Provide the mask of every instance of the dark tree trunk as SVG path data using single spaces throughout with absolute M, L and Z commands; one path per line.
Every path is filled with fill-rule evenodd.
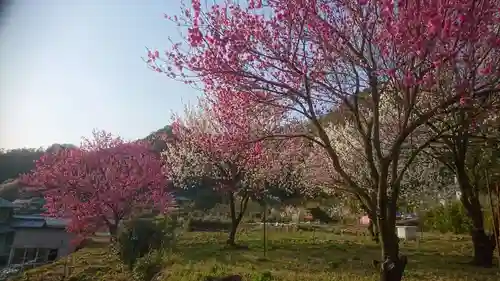
M 118 216 L 117 212 L 113 211 L 113 219 L 112 221 L 107 218 L 108 217 L 103 214 L 101 214 L 101 218 L 105 223 L 108 228 L 108 229 L 110 236 L 110 242 L 112 242 L 112 243 L 117 241 L 118 231 L 118 227 L 121 221 L 121 217 L 119 216 Z
M 470 184 L 467 177 L 459 174 L 458 177 L 462 193 L 461 201 L 468 215 L 472 222 L 471 235 L 474 250 L 472 264 L 483 267 L 492 267 L 494 258 L 494 254 L 497 244 L 494 234 L 487 234 L 484 229 L 484 222 L 482 209 L 475 187 Z
M 399 254 L 399 240 L 395 232 L 395 227 L 393 228 L 386 227 L 385 231 L 382 232 L 382 240 L 381 246 L 382 250 L 383 262 L 380 263 L 380 267 L 379 271 L 380 275 L 380 281 L 402 281 L 404 271 L 407 264 L 407 257 Z
M 374 225 L 372 220 L 371 219 L 368 226 L 368 230 L 373 240 L 374 235 L 375 237 Z
M 264 258 L 267 258 L 267 205 L 264 201 L 263 208 L 264 210 L 262 219 L 263 225 L 263 238 L 264 244 L 263 242 L 264 254 Z
M 118 230 L 118 226 L 115 224 L 110 224 L 109 223 L 108 228 L 110 235 L 110 242 L 113 242 L 117 241 Z
M 239 222 L 233 221 L 232 222 L 232 223 L 228 238 L 226 242 L 227 244 L 231 246 L 235 246 L 236 244 L 235 240 L 237 229 Z
M 242 198 L 238 215 L 236 212 L 235 200 L 234 195 L 231 191 L 228 195 L 229 199 L 230 210 L 231 220 L 231 226 L 228 238 L 226 242 L 228 246 L 235 246 L 236 244 L 236 232 L 246 210 L 249 198 L 247 197 Z
M 391 259 L 386 259 L 381 265 L 379 281 L 401 281 L 403 277 L 403 273 L 405 269 L 407 262 L 407 257 L 405 256 L 398 256 L 394 261 Z
M 489 235 L 485 233 L 484 229 L 473 229 L 471 233 L 474 251 L 473 264 L 478 266 L 487 267 L 493 267 L 494 253 L 496 247 L 495 234 L 489 234 Z
M 382 211 L 380 212 L 380 216 L 377 216 L 377 225 L 380 231 L 381 246 L 382 254 L 382 262 L 380 263 L 379 274 L 380 281 L 402 281 L 404 271 L 407 264 L 407 257 L 399 254 L 399 239 L 396 233 L 396 199 L 391 200 L 390 202 L 385 202 L 386 199 L 381 196 L 379 198 L 379 206 Z
M 370 215 L 369 214 L 370 221 L 368 226 L 368 230 L 371 236 L 372 240 L 378 244 L 380 243 L 379 232 L 376 219 L 374 216 Z
M 471 236 L 474 250 L 472 264 L 483 267 L 491 267 L 493 264 L 494 256 L 494 252 L 497 246 L 496 239 L 494 234 L 487 234 L 484 228 L 484 224 L 483 213 L 478 199 L 477 203 L 470 204 L 470 201 L 474 202 L 477 200 L 472 199 L 466 204 L 464 205 L 472 221 Z

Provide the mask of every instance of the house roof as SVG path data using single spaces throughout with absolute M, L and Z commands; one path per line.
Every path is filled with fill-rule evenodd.
M 17 219 L 32 220 L 45 220 L 45 217 L 41 215 L 13 215 L 13 218 Z
M 47 218 L 45 219 L 47 227 L 56 228 L 64 228 L 69 224 L 69 220 L 65 219 L 51 218 Z
M 14 215 L 13 218 L 14 219 L 11 223 L 11 227 L 18 228 L 40 228 L 44 227 L 55 228 L 65 228 L 68 224 L 70 220 L 63 219 L 46 217 L 38 215 Z
M 7 208 L 14 208 L 14 205 L 9 201 L 0 197 L 0 207 Z
M 46 224 L 45 220 L 29 220 L 17 219 L 13 221 L 12 221 L 10 225 L 11 227 L 16 228 L 41 228 L 45 226 Z
M 18 204 L 24 204 L 31 203 L 32 200 L 30 199 L 17 199 L 15 200 L 11 203 L 15 205 Z

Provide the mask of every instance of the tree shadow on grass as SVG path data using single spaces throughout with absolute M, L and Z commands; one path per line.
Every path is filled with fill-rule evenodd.
M 223 243 L 205 243 L 201 241 L 182 246 L 179 250 L 185 260 L 194 263 L 220 264 L 230 267 L 242 267 L 258 269 L 259 271 L 268 270 L 287 270 L 297 272 L 348 272 L 360 275 L 374 274 L 375 270 L 372 265 L 372 261 L 380 259 L 380 246 L 373 243 L 342 238 L 338 239 L 321 240 L 317 241 L 300 239 L 278 239 L 269 241 L 266 259 L 263 259 L 263 242 L 256 239 L 244 241 L 250 246 L 248 250 L 227 249 Z M 490 269 L 475 268 L 464 264 L 471 258 L 462 253 L 458 253 L 452 249 L 449 251 L 430 243 L 419 248 L 414 245 L 402 245 L 402 253 L 408 256 L 409 263 L 405 274 L 425 280 L 434 276 L 453 276 L 457 277 L 472 276 L 477 273 L 487 276 L 496 276 L 496 270 Z
M 348 241 L 338 241 L 332 240 L 319 243 L 303 244 L 291 244 L 283 243 L 275 244 L 270 247 L 270 251 L 271 255 L 276 257 L 275 262 L 279 264 L 283 262 L 282 266 L 287 267 L 287 264 L 291 265 L 296 264 L 303 265 L 304 269 L 311 270 L 318 270 L 330 272 L 333 271 L 350 271 L 355 273 L 364 274 L 368 272 L 374 272 L 370 262 L 379 254 L 377 245 L 366 245 L 351 243 Z M 289 257 L 288 259 L 280 259 L 284 256 Z
M 278 241 L 271 241 L 268 246 L 268 250 L 265 260 L 262 242 L 254 240 L 255 241 L 247 241 L 249 246 L 249 250 L 228 249 L 221 243 L 207 243 L 205 244 L 201 242 L 191 243 L 178 248 L 184 260 L 193 263 L 206 262 L 219 263 L 229 266 L 236 266 L 256 268 L 262 270 L 281 269 L 279 270 L 302 271 L 302 270 L 311 271 L 318 270 L 323 272 L 359 269 L 359 273 L 366 273 L 367 266 L 364 265 L 366 252 L 377 253 L 377 246 L 364 246 L 343 241 L 339 243 L 332 241 L 328 241 L 328 243 L 308 244 L 300 243 L 300 240 Z
M 191 263 L 205 262 L 213 260 L 216 263 L 221 263 L 227 265 L 235 265 L 241 263 L 245 263 L 253 261 L 245 259 L 244 252 L 252 252 L 252 249 L 245 249 L 241 248 L 229 247 L 224 243 L 195 243 L 191 244 L 183 245 L 177 247 L 176 252 L 180 252 L 182 259 Z

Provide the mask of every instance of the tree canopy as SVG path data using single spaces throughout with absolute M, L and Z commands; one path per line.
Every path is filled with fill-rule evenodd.
M 45 194 L 47 212 L 50 216 L 71 218 L 71 223 L 68 230 L 84 236 L 91 234 L 104 226 L 108 228 L 112 236 L 116 235 L 120 221 L 129 217 L 139 208 L 147 208 L 156 207 L 163 211 L 169 203 L 168 183 L 163 164 L 159 156 L 152 150 L 148 142 L 127 142 L 104 131 L 93 131 L 93 139 L 84 139 L 80 147 L 60 150 L 43 155 L 36 163 L 36 169 L 20 178 L 22 183 Z
M 314 128 L 291 132 L 267 131 L 268 136 L 292 139 L 300 137 L 308 140 L 326 155 L 335 181 L 341 181 L 345 191 L 353 194 L 375 214 L 381 231 L 381 249 L 384 262 L 381 267 L 381 281 L 400 281 L 407 259 L 400 256 L 397 236 L 394 231 L 398 201 L 403 190 L 403 179 L 420 152 L 444 132 L 440 131 L 426 134 L 421 131 L 424 125 L 448 114 L 466 102 L 499 92 L 499 77 L 497 66 L 500 61 L 500 45 L 497 16 L 500 4 L 497 0 L 474 1 L 447 0 L 443 1 L 395 1 L 362 0 L 333 1 L 311 0 L 229 1 L 225 3 L 202 6 L 200 0 L 191 2 L 191 7 L 182 7 L 182 13 L 168 18 L 187 32 L 183 42 L 175 42 L 165 51 L 149 50 L 148 63 L 152 69 L 171 78 L 202 87 L 206 95 L 227 97 L 219 103 L 228 113 L 242 106 L 241 102 L 264 105 L 273 109 L 282 124 L 297 124 L 308 120 Z M 364 176 L 359 177 L 358 170 L 345 165 L 351 155 L 344 152 L 336 143 L 338 135 L 332 133 L 320 122 L 323 115 L 342 103 L 354 118 L 350 127 L 338 127 L 332 131 L 351 130 L 360 138 L 357 146 L 364 160 L 360 167 L 367 169 Z M 418 134 L 418 146 L 410 153 L 405 152 L 410 138 Z M 360 106 L 360 93 L 368 89 L 369 106 Z M 231 96 L 241 96 L 240 104 L 231 103 Z M 449 91 L 439 87 L 445 83 L 451 86 Z M 394 122 L 387 126 L 385 121 L 389 116 Z M 242 118 L 236 113 L 228 116 Z

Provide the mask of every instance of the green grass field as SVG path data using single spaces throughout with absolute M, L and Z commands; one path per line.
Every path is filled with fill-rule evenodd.
M 246 250 L 227 249 L 224 245 L 226 238 L 225 233 L 185 233 L 180 240 L 171 258 L 166 261 L 161 277 L 156 280 L 181 281 L 200 280 L 207 275 L 241 274 L 245 280 L 259 280 L 268 271 L 275 280 L 344 280 L 348 281 L 377 280 L 377 275 L 371 264 L 372 259 L 379 259 L 379 248 L 365 236 L 331 234 L 322 232 L 296 232 L 292 233 L 280 232 L 269 232 L 269 238 L 267 259 L 263 259 L 263 245 L 260 231 L 239 233 L 239 242 L 250 247 Z M 409 258 L 409 264 L 405 273 L 405 280 L 459 281 L 466 280 L 489 281 L 500 280 L 500 272 L 498 268 L 485 269 L 468 266 L 471 245 L 468 237 L 426 234 L 420 242 L 402 243 L 402 250 Z M 130 273 L 117 259 L 108 253 L 106 246 L 95 245 L 77 252 L 67 259 L 72 271 L 69 280 L 73 281 L 94 280 L 118 281 L 131 280 Z M 56 263 L 28 271 L 18 280 L 28 281 L 45 281 L 60 280 L 66 260 L 61 260 Z

